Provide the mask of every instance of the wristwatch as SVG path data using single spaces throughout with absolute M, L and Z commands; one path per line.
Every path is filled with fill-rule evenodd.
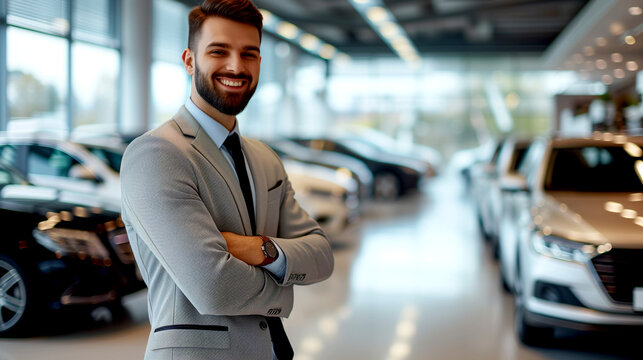
M 279 254 L 277 248 L 275 244 L 272 240 L 267 237 L 263 235 L 257 235 L 260 236 L 263 242 L 261 248 L 264 254 L 265 258 L 263 262 L 258 266 L 264 266 L 269 264 L 273 262 L 278 258 Z

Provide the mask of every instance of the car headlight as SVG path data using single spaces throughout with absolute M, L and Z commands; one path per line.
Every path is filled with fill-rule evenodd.
M 580 263 L 584 263 L 596 256 L 609 251 L 612 249 L 611 244 L 596 245 L 565 239 L 552 235 L 545 235 L 540 232 L 536 232 L 532 237 L 531 243 L 533 248 L 537 253 L 557 259 L 567 261 L 571 261 Z
M 36 241 L 44 247 L 55 253 L 57 257 L 68 256 L 76 256 L 82 260 L 89 258 L 92 262 L 99 263 L 106 265 L 111 265 L 111 259 L 108 251 L 103 245 L 96 234 L 92 232 L 74 229 L 52 228 L 53 229 L 42 230 L 34 229 L 32 233 Z

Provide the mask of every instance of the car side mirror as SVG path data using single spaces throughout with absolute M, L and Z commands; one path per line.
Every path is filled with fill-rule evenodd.
M 502 177 L 500 181 L 500 187 L 503 192 L 528 192 L 529 190 L 526 179 L 524 176 L 516 174 L 509 174 Z

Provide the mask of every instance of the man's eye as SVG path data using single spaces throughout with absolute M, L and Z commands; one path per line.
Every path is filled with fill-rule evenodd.
M 253 53 L 247 53 L 243 54 L 243 56 L 250 59 L 254 59 L 258 58 L 258 55 Z
M 210 54 L 215 55 L 225 55 L 225 51 L 221 50 L 214 50 L 210 52 Z

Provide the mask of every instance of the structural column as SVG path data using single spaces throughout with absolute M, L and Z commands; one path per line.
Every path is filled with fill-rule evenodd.
M 152 51 L 152 28 L 153 0 L 122 0 L 121 15 L 122 23 L 122 35 L 121 102 L 119 132 L 125 136 L 131 136 L 138 135 L 146 131 L 149 127 L 151 119 L 151 73 Z

